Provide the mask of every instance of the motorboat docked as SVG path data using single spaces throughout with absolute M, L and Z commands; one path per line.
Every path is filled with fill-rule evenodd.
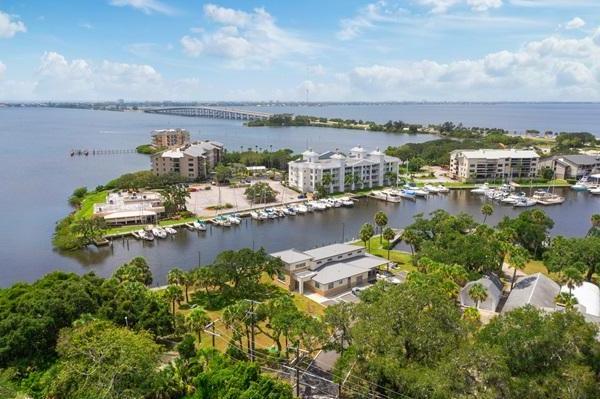
M 158 226 L 151 228 L 151 230 L 152 234 L 156 237 L 163 239 L 167 237 L 167 232 L 162 228 Z
M 590 187 L 589 192 L 594 195 L 600 195 L 600 186 L 596 186 L 598 187 L 591 188 Z
M 451 190 L 447 187 L 443 185 L 440 184 L 437 186 L 439 194 L 440 193 L 449 193 L 450 191 Z
M 192 223 L 192 225 L 193 229 L 199 231 L 205 231 L 207 230 L 206 223 L 202 221 L 198 220 L 197 220 Z
M 400 193 L 390 190 L 386 190 L 382 191 L 373 191 L 371 194 L 374 198 L 389 202 L 400 202 L 402 198 L 399 194 Z
M 168 234 L 173 235 L 177 233 L 177 230 L 172 227 L 165 227 L 164 229 Z
M 296 212 L 300 214 L 304 214 L 308 212 L 308 209 L 306 205 L 301 204 L 297 204 L 297 205 L 291 207 L 296 211 Z
M 524 197 L 525 198 L 521 198 L 514 203 L 513 206 L 516 207 L 530 207 L 536 205 L 537 201 L 535 199 Z
M 341 201 L 342 205 L 346 207 L 350 207 L 354 206 L 354 201 L 353 201 L 348 197 L 342 197 L 338 199 Z
M 416 186 L 408 184 L 404 185 L 404 190 L 408 190 L 409 191 L 411 195 L 422 197 L 425 197 L 430 194 L 430 192 L 424 189 L 416 187 Z
M 485 183 L 473 189 L 471 189 L 471 193 L 480 195 L 485 193 L 490 190 L 490 188 L 488 183 Z
M 430 185 L 432 184 L 427 184 L 425 185 L 424 185 L 423 189 L 429 193 L 433 194 L 437 194 L 440 193 L 440 189 L 438 186 Z
M 405 189 L 401 189 L 400 191 L 399 189 L 398 195 L 403 198 L 411 200 L 415 200 L 417 195 L 415 191 L 416 190 Z
M 140 239 L 148 241 L 152 241 L 154 240 L 154 236 L 151 231 L 150 231 L 142 229 L 138 231 L 137 230 L 137 235 Z
M 526 194 L 522 192 L 518 193 L 512 194 L 509 194 L 501 199 L 500 202 L 504 204 L 509 204 L 513 205 L 517 202 L 526 197 Z
M 232 224 L 237 225 L 241 224 L 241 219 L 238 214 L 234 214 L 232 215 L 228 215 L 227 217 L 228 221 Z

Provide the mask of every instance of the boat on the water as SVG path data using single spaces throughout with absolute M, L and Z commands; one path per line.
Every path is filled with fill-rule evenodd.
M 198 220 L 197 220 L 192 223 L 194 230 L 201 231 L 205 231 L 207 230 L 206 223 L 202 221 Z
M 354 201 L 353 201 L 348 197 L 341 197 L 340 200 L 343 206 L 347 207 L 351 207 L 354 206 Z
M 598 187 L 591 188 L 590 187 L 589 192 L 594 195 L 600 195 L 600 186 L 596 186 Z
M 227 220 L 232 224 L 237 225 L 241 224 L 241 218 L 236 214 L 232 214 L 234 215 L 229 215 L 227 216 Z
M 532 198 L 536 200 L 538 204 L 545 205 L 554 205 L 561 204 L 565 201 L 564 197 L 554 194 L 544 190 L 539 190 L 534 192 Z
M 443 185 L 440 184 L 437 186 L 439 194 L 440 193 L 449 193 L 450 191 L 451 190 L 447 187 Z
M 145 230 L 146 229 L 142 229 L 138 231 L 137 230 L 137 235 L 140 239 L 148 241 L 152 241 L 154 240 L 154 236 L 151 231 Z
M 515 207 L 530 207 L 536 205 L 537 201 L 536 200 L 531 198 L 524 197 L 519 199 L 512 205 Z
M 164 229 L 168 234 L 173 235 L 177 233 L 177 230 L 172 227 L 165 227 Z
M 481 194 L 485 194 L 490 188 L 488 183 L 485 183 L 473 189 L 471 189 L 471 193 L 481 195 Z
M 440 189 L 438 186 L 430 185 L 432 184 L 427 184 L 425 185 L 424 185 L 423 189 L 429 193 L 433 194 L 437 194 L 440 193 Z
M 167 237 L 167 232 L 162 228 L 158 226 L 156 226 L 151 229 L 152 234 L 156 237 L 163 239 Z
M 399 189 L 398 195 L 403 198 L 411 200 L 415 200 L 417 195 L 415 191 L 416 190 L 405 189 L 401 189 L 400 191 Z

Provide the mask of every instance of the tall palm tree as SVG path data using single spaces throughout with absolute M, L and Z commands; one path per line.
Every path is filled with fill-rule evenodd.
M 167 280 L 168 284 L 176 285 L 180 286 L 185 287 L 185 301 L 189 303 L 188 290 L 190 279 L 186 272 L 179 268 L 175 267 L 168 272 L 167 276 Z
M 166 298 L 170 301 L 171 301 L 172 307 L 172 313 L 174 316 L 175 312 L 175 306 L 176 302 L 180 303 L 183 298 L 183 293 L 182 288 L 176 285 L 168 285 L 164 293 Z
M 333 181 L 332 177 L 330 173 L 324 173 L 321 180 L 322 185 L 327 188 L 329 194 L 330 193 L 332 192 L 332 185 Z
M 360 239 L 365 243 L 366 248 L 368 243 L 368 249 L 370 252 L 370 239 L 373 237 L 374 233 L 374 229 L 372 225 L 368 223 L 364 223 L 361 227 L 359 234 Z
M 204 309 L 197 307 L 192 310 L 189 314 L 186 319 L 186 326 L 189 331 L 197 334 L 198 343 L 201 343 L 201 334 L 204 329 L 211 321 L 211 320 L 207 313 Z
M 577 268 L 573 266 L 567 268 L 562 271 L 562 275 L 564 284 L 568 287 L 569 291 L 569 297 L 572 297 L 572 289 L 579 286 L 583 283 L 584 279 L 583 273 Z
M 488 203 L 485 203 L 481 208 L 481 213 L 482 213 L 484 217 L 483 220 L 483 224 L 485 224 L 487 219 L 487 217 L 492 215 L 494 211 L 494 209 L 492 205 Z
M 352 174 L 346 174 L 344 178 L 344 185 L 347 187 L 351 188 L 354 180 L 352 179 L 354 179 Z
M 521 246 L 517 245 L 511 245 L 507 252 L 508 254 L 507 260 L 513 269 L 513 275 L 511 281 L 511 285 L 510 289 L 512 292 L 516 279 L 517 270 L 523 270 L 526 264 L 529 259 L 529 253 L 526 249 Z
M 406 229 L 402 234 L 401 239 L 408 245 L 409 245 L 411 251 L 411 255 L 413 259 L 413 263 L 414 263 L 414 259 L 415 251 L 417 247 L 419 241 L 419 237 L 417 235 L 414 230 L 408 229 Z
M 394 239 L 396 234 L 392 228 L 389 227 L 385 228 L 385 229 L 382 234 L 383 238 L 387 241 L 387 257 L 389 261 L 390 259 L 391 241 Z
M 353 171 L 353 179 L 352 177 L 353 183 L 353 190 L 356 190 L 356 188 L 360 183 L 362 189 L 363 187 L 363 182 L 361 177 L 359 173 L 354 173 Z
M 476 309 L 479 309 L 480 303 L 485 301 L 488 297 L 488 293 L 485 287 L 480 283 L 474 283 L 469 289 L 468 294 L 471 299 L 476 303 Z
M 378 227 L 380 235 L 380 245 L 382 242 L 382 237 L 383 229 L 388 223 L 388 218 L 385 212 L 381 211 L 379 211 L 375 214 L 374 218 L 374 222 Z

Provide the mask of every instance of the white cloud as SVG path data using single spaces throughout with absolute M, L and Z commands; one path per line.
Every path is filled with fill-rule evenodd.
M 6 65 L 0 61 L 0 78 L 1 80 L 3 76 L 5 71 L 6 71 Z
M 315 64 L 317 65 L 309 65 L 307 68 L 307 72 L 312 75 L 318 76 L 322 76 L 326 74 L 326 69 L 324 66 L 320 64 Z
M 142 11 L 147 14 L 155 13 L 159 13 L 169 15 L 175 14 L 175 10 L 169 6 L 157 0 L 110 0 L 110 4 L 114 6 L 120 7 L 124 7 L 128 6 Z
M 106 60 L 97 63 L 81 59 L 69 60 L 59 53 L 53 52 L 46 52 L 42 57 L 37 73 L 37 79 L 28 98 L 39 99 L 80 100 L 102 100 L 118 98 L 137 99 L 193 99 L 197 98 L 200 83 L 197 79 L 165 80 L 159 72 L 149 65 L 121 63 Z
M 451 8 L 455 6 L 462 5 L 466 5 L 475 11 L 486 11 L 490 9 L 502 7 L 503 1 L 501 0 L 418 0 L 418 2 L 425 6 L 429 7 L 433 13 L 445 13 Z
M 28 31 L 25 25 L 22 21 L 16 19 L 15 17 L 0 11 L 0 38 L 9 38 L 13 37 L 16 33 Z
M 579 29 L 583 28 L 586 24 L 586 23 L 583 19 L 579 17 L 575 17 L 566 23 L 565 28 L 568 30 Z
M 184 36 L 180 41 L 185 53 L 194 58 L 204 54 L 225 58 L 230 61 L 230 66 L 239 68 L 264 66 L 289 54 L 308 54 L 312 48 L 312 44 L 299 38 L 279 27 L 272 16 L 264 8 L 256 8 L 252 12 L 248 12 L 221 7 L 213 4 L 206 4 L 204 8 L 204 14 L 211 22 L 221 25 L 216 30 L 202 32 L 201 36 Z
M 364 30 L 374 27 L 375 24 L 383 22 L 391 22 L 398 21 L 400 17 L 407 15 L 407 11 L 395 4 L 390 4 L 385 1 L 381 0 L 376 2 L 368 4 L 357 11 L 356 15 L 351 18 L 345 18 L 340 21 L 340 29 L 337 33 L 337 37 L 341 40 L 349 40 L 354 38 L 361 34 Z
M 418 98 L 439 100 L 600 100 L 600 28 L 594 35 L 578 39 L 567 39 L 554 36 L 541 40 L 527 43 L 518 51 L 498 51 L 477 59 L 466 59 L 443 63 L 429 60 L 397 63 L 393 65 L 373 65 L 353 68 L 347 75 L 355 98 L 360 98 L 376 93 L 380 94 L 378 99 L 411 100 Z

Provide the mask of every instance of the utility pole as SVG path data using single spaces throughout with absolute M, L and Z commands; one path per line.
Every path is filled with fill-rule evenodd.
M 216 337 L 215 330 L 215 322 L 213 322 L 211 323 L 212 337 L 212 344 L 213 350 L 215 347 L 215 335 Z
M 250 361 L 255 362 L 255 324 L 256 320 L 255 305 L 261 303 L 256 301 L 247 299 L 245 300 L 251 304 L 251 310 L 246 314 L 251 316 L 250 342 L 250 354 L 249 352 Z
M 296 396 L 300 398 L 300 377 L 298 363 L 299 365 L 299 353 L 300 355 L 299 348 L 299 343 L 297 343 L 296 348 L 296 359 L 295 363 L 296 379 Z

